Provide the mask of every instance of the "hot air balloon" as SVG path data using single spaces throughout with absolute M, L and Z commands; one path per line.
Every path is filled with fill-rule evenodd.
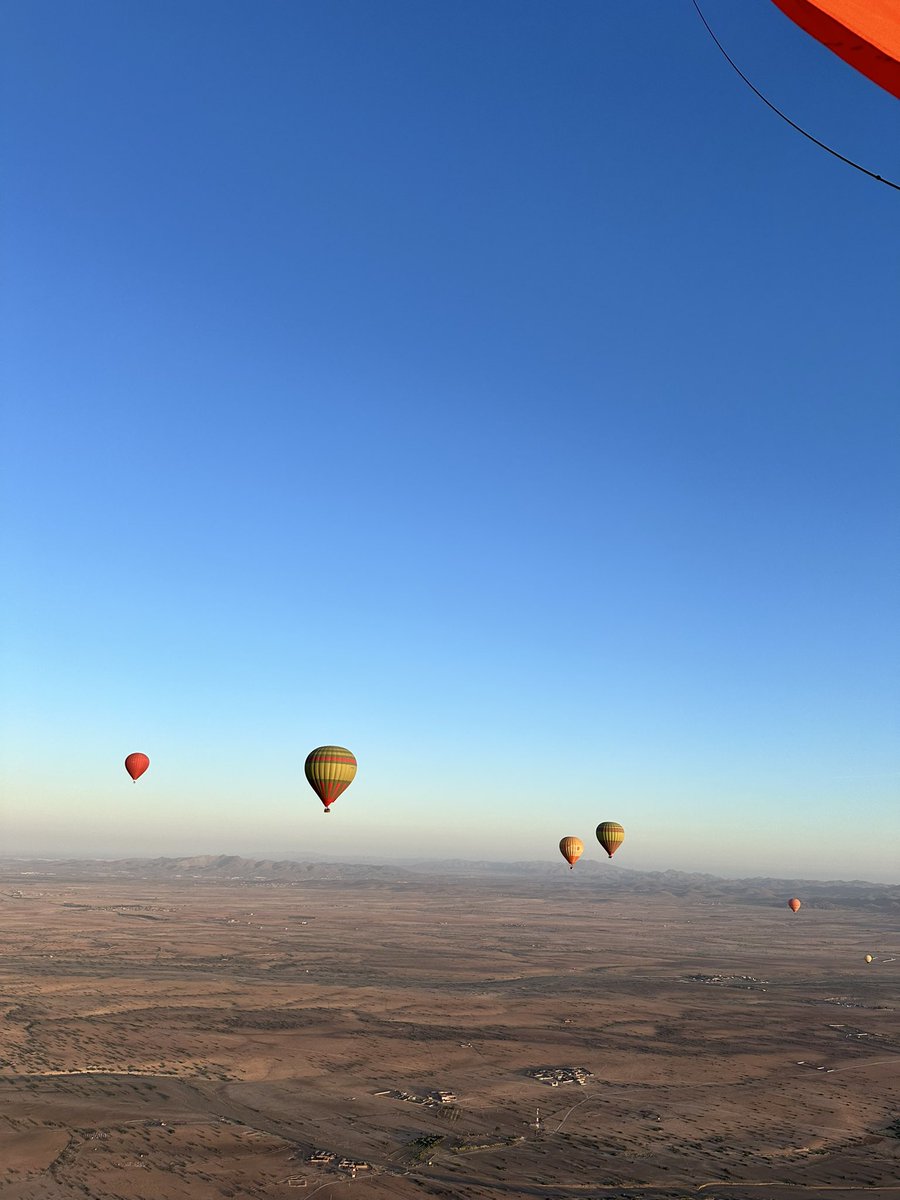
M 869 964 L 873 961 L 873 956 L 870 954 L 866 954 L 865 957 L 865 961 L 868 965 Z
M 559 844 L 559 850 L 570 866 L 570 870 L 574 868 L 574 865 L 582 855 L 584 851 L 584 844 L 580 838 L 573 836 L 567 836 L 562 838 Z
M 795 913 L 800 909 L 801 905 L 801 901 L 796 898 L 791 898 L 788 902 L 788 907 Z
M 801 28 L 859 72 L 900 99 L 900 7 L 895 0 L 773 0 L 777 7 Z
M 131 777 L 134 782 L 149 768 L 150 761 L 147 755 L 139 752 L 135 752 L 128 755 L 125 759 L 124 765 L 127 772 Z
M 622 843 L 624 839 L 624 828 L 616 822 L 610 821 L 604 821 L 597 827 L 596 834 L 598 840 L 610 859 Z
M 357 769 L 357 762 L 353 754 L 347 749 L 337 746 L 321 746 L 310 752 L 305 763 L 305 774 L 310 785 L 319 797 L 328 813 L 329 807 L 344 791 L 354 779 Z

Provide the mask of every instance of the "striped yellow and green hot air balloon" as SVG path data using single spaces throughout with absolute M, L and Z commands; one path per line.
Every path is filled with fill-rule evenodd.
M 342 794 L 354 779 L 357 769 L 357 762 L 354 755 L 345 748 L 331 745 L 319 747 L 310 752 L 305 763 L 305 772 L 307 780 L 322 802 L 327 814 L 331 804 Z
M 596 835 L 598 840 L 610 859 L 624 840 L 624 829 L 621 824 L 613 821 L 605 821 L 597 826 Z

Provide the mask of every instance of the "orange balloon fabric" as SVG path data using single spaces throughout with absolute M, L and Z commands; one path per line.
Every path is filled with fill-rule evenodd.
M 793 898 L 788 901 L 788 907 L 795 913 L 800 909 L 801 905 L 801 901 L 797 898 Z
M 855 69 L 896 97 L 900 99 L 900 3 L 896 0 L 773 0 L 779 9 L 804 30 Z
M 584 845 L 581 839 L 575 836 L 567 836 L 562 838 L 559 844 L 560 852 L 569 864 L 571 870 L 582 855 L 584 851 Z

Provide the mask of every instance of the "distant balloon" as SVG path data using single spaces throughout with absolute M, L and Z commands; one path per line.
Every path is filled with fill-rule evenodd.
M 597 827 L 596 834 L 598 840 L 610 859 L 624 840 L 624 828 L 616 822 L 610 821 L 604 821 Z
M 315 749 L 308 756 L 305 763 L 305 772 L 307 780 L 322 802 L 327 814 L 331 804 L 343 793 L 353 780 L 357 771 L 357 760 L 349 750 L 336 746 L 323 746 Z
M 865 962 L 868 964 L 872 962 L 874 957 L 870 954 L 866 954 L 865 957 Z
M 797 898 L 793 898 L 788 901 L 788 907 L 795 913 L 800 909 L 801 905 L 801 901 Z
M 584 844 L 580 838 L 573 836 L 568 836 L 561 839 L 559 846 L 560 851 L 563 856 L 570 865 L 570 870 L 574 868 L 574 865 L 582 855 L 584 851 Z
M 134 782 L 149 768 L 150 761 L 147 755 L 139 752 L 129 754 L 126 758 L 124 764 L 127 772 L 131 777 Z

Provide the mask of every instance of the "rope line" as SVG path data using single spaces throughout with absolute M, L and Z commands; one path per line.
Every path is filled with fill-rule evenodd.
M 743 81 L 760 100 L 795 130 L 819 147 L 846 164 L 856 169 L 868 177 L 878 181 L 895 190 L 900 191 L 900 185 L 868 169 L 857 162 L 845 156 L 811 134 L 791 119 L 762 93 L 741 70 L 729 55 L 709 24 L 696 0 L 691 0 L 693 6 L 712 40 L 728 63 Z

